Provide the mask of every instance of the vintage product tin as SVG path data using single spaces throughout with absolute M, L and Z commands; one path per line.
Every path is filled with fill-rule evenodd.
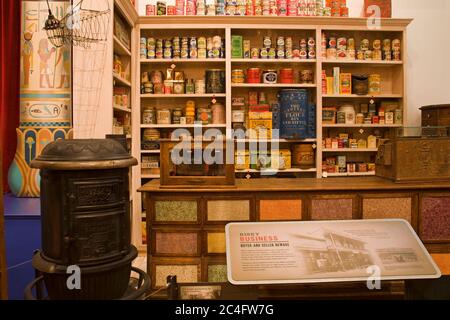
M 260 52 L 259 48 L 252 48 L 251 51 L 251 58 L 254 59 L 259 59 L 260 57 Z
M 382 46 L 382 44 L 381 40 L 377 39 L 373 41 L 373 47 L 372 45 L 373 50 L 381 50 Z
M 369 50 L 366 50 L 364 53 L 364 60 L 372 60 L 373 58 L 373 51 Z
M 170 109 L 162 109 L 157 111 L 157 124 L 163 124 L 168 125 L 166 124 L 171 124 L 171 113 Z
M 207 108 L 201 108 L 197 109 L 197 121 L 201 122 L 203 126 L 204 125 L 208 125 L 211 124 L 212 118 L 212 114 L 211 109 Z
M 205 94 L 206 91 L 205 80 L 196 80 L 195 83 L 195 93 L 198 94 Z
M 382 60 L 382 51 L 380 50 L 375 50 L 374 49 L 373 54 L 372 56 L 373 60 L 378 60 L 376 61 Z
M 157 14 L 158 16 L 162 16 L 166 15 L 166 3 L 162 1 L 158 1 L 156 6 L 157 10 Z
M 337 39 L 337 49 L 346 50 L 347 48 L 347 38 L 343 37 Z
M 309 49 L 308 52 L 308 59 L 315 59 L 316 57 L 316 53 L 315 49 L 311 48 L 313 49 Z
M 206 49 L 198 49 L 198 53 L 197 54 L 199 59 L 205 59 L 207 55 L 206 53 Z
M 278 49 L 277 52 L 277 58 L 280 59 L 284 59 L 285 57 L 285 50 L 283 49 Z M 306 50 L 305 51 L 306 53 Z
M 178 108 L 173 110 L 172 121 L 173 124 L 180 124 L 181 120 L 181 118 L 183 115 L 183 114 L 181 109 Z
M 315 165 L 315 154 L 314 149 L 312 144 L 295 144 L 294 146 L 293 144 L 292 160 L 292 164 L 303 169 L 313 168 Z
M 195 84 L 193 79 L 188 79 L 186 83 L 185 88 L 186 94 L 194 94 L 195 92 Z
M 263 44 L 264 48 L 268 48 L 267 49 L 271 48 L 272 44 L 272 41 L 270 36 L 265 36 L 263 40 Z
M 247 71 L 247 83 L 260 83 L 261 81 L 261 69 L 259 68 L 249 68 Z
M 140 58 L 143 59 L 152 58 L 152 57 L 149 57 L 148 56 L 147 48 L 141 48 L 140 51 Z M 154 57 L 153 55 L 153 57 L 153 59 Z
M 403 111 L 400 109 L 396 109 L 394 112 L 394 124 L 398 125 L 402 125 L 403 123 Z
M 291 151 L 288 149 L 281 149 L 279 150 L 272 150 L 271 153 L 271 168 L 275 170 L 283 170 L 290 169 L 292 168 L 292 164 L 291 160 L 292 158 Z
M 401 55 L 400 51 L 393 51 L 392 53 L 393 55 L 393 59 L 391 60 L 396 61 L 401 61 Z
M 225 108 L 223 104 L 219 103 L 215 103 L 211 106 L 212 120 L 212 124 L 225 124 L 226 122 L 225 112 Z
M 287 139 L 302 139 L 307 138 L 308 132 L 307 123 L 308 125 L 309 101 L 309 92 L 305 89 L 286 89 L 280 91 L 279 96 L 280 110 L 281 120 L 280 137 Z
M 207 42 L 206 37 L 199 37 L 197 41 L 197 45 L 198 49 L 206 49 L 207 47 Z
M 347 59 L 350 60 L 355 60 L 356 58 L 356 51 L 352 49 L 348 49 L 347 52 Z
M 231 79 L 232 83 L 245 83 L 245 74 L 244 70 L 240 69 L 234 69 L 236 70 L 232 70 L 232 74 Z
M 242 151 L 237 150 L 235 154 L 235 169 L 238 170 L 246 170 L 250 169 L 250 153 L 248 150 Z
M 268 53 L 269 55 L 268 49 L 264 48 L 263 47 L 260 51 L 260 55 L 261 59 L 266 59 L 269 57 Z
M 152 16 L 156 15 L 156 6 L 153 4 L 148 4 L 150 5 L 146 5 L 146 16 Z
M 335 48 L 328 48 L 326 51 L 326 55 L 328 60 L 333 60 L 337 59 L 337 49 Z
M 150 94 L 154 93 L 153 87 L 153 83 L 149 82 L 145 83 L 144 84 L 144 93 L 146 94 Z
M 299 78 L 301 83 L 305 83 L 310 84 L 314 83 L 314 74 L 313 70 L 303 70 L 299 72 L 301 73 L 300 74 Z
M 356 124 L 364 124 L 364 114 L 362 113 L 358 113 L 356 116 Z
M 336 120 L 337 124 L 345 124 L 346 122 L 346 113 L 342 111 L 338 111 L 337 114 Z
M 356 59 L 359 60 L 364 60 L 365 57 L 364 52 L 365 51 L 359 50 L 358 50 L 356 54 Z
M 276 70 L 265 70 L 263 73 L 263 83 L 268 84 L 275 84 L 277 83 L 278 75 Z
M 390 61 L 392 61 L 392 54 L 391 50 L 387 50 L 389 51 L 383 51 L 383 60 Z
M 235 123 L 241 123 L 245 122 L 245 111 L 243 110 L 233 110 L 232 113 L 232 122 Z
M 356 48 L 355 43 L 355 39 L 353 38 L 349 38 L 347 41 L 347 49 L 350 49 L 355 50 Z
M 369 50 L 370 46 L 370 41 L 367 39 L 362 39 L 360 45 L 360 49 L 364 51 Z
M 211 70 L 206 70 L 205 76 L 206 82 L 206 93 L 224 93 L 225 91 L 225 71 L 220 69 L 209 69 Z
M 221 48 L 223 40 L 222 42 L 222 37 L 217 35 L 213 37 L 213 48 L 219 49 L 220 48 Z
M 379 74 L 371 74 L 369 77 L 368 82 L 369 80 L 369 94 L 380 94 L 381 92 L 381 75 Z
M 288 84 L 290 83 L 294 83 L 294 70 L 291 68 L 282 68 L 284 69 L 280 69 L 280 75 L 279 77 L 280 83 Z
M 176 94 L 185 94 L 185 81 L 183 80 L 176 80 L 174 81 L 173 82 L 173 93 Z
M 362 95 L 367 95 L 369 90 L 369 85 L 368 80 L 369 76 L 365 74 L 352 74 L 352 92 L 353 94 Z
M 293 51 L 290 49 L 286 49 L 285 54 L 285 58 L 288 59 L 292 59 L 293 57 Z
M 395 39 L 393 40 L 392 41 L 392 50 L 395 51 L 401 51 L 401 41 L 399 39 Z
M 337 41 L 335 37 L 330 37 L 328 40 L 328 48 L 337 48 Z

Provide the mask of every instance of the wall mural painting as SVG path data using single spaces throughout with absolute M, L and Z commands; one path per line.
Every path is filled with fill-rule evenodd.
M 22 197 L 40 197 L 40 182 L 39 171 L 29 167 L 30 163 L 40 154 L 47 144 L 59 139 L 72 139 L 71 71 L 71 46 L 56 48 L 50 43 L 43 28 L 48 15 L 47 1 L 22 1 L 21 77 L 20 126 L 17 130 L 17 148 L 15 158 L 10 168 L 8 177 L 10 188 L 15 196 Z M 54 15 L 58 18 L 64 17 L 70 4 L 70 1 L 54 1 L 49 3 Z

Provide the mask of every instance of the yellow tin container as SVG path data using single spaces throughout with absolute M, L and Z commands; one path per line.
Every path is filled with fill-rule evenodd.
M 291 169 L 292 167 L 291 158 L 292 160 L 291 151 L 288 149 L 283 149 L 279 150 L 271 151 L 271 165 L 272 169 L 277 170 L 282 170 Z
M 250 154 L 248 150 L 244 150 L 246 151 L 236 151 L 235 156 L 235 169 L 238 170 L 246 170 L 250 169 Z
M 250 134 L 250 139 L 271 139 L 272 137 L 272 119 L 268 120 L 258 119 L 259 120 L 254 119 L 250 119 L 249 122 L 249 129 L 251 129 Z

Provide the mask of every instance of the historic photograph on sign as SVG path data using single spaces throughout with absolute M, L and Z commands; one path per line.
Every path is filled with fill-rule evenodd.
M 237 223 L 227 225 L 227 240 L 228 278 L 234 284 L 310 283 L 318 282 L 365 281 L 370 277 L 379 275 L 382 280 L 439 278 L 440 272 L 410 225 L 405 220 L 359 220 L 355 221 L 268 223 Z
M 180 300 L 216 300 L 220 298 L 221 294 L 221 286 L 194 286 L 180 285 Z

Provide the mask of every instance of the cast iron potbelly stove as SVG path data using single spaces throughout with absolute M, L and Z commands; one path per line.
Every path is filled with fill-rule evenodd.
M 81 140 L 59 141 L 49 144 L 32 164 L 33 168 L 41 169 L 42 251 L 37 252 L 33 259 L 33 265 L 42 275 L 50 299 L 121 299 L 129 287 L 132 262 L 137 256 L 137 249 L 131 244 L 129 174 L 130 167 L 138 164 L 137 160 L 129 155 L 120 143 L 113 140 Z M 70 289 L 67 283 L 69 278 L 68 267 L 73 271 L 73 265 L 81 271 L 80 276 L 81 289 Z

